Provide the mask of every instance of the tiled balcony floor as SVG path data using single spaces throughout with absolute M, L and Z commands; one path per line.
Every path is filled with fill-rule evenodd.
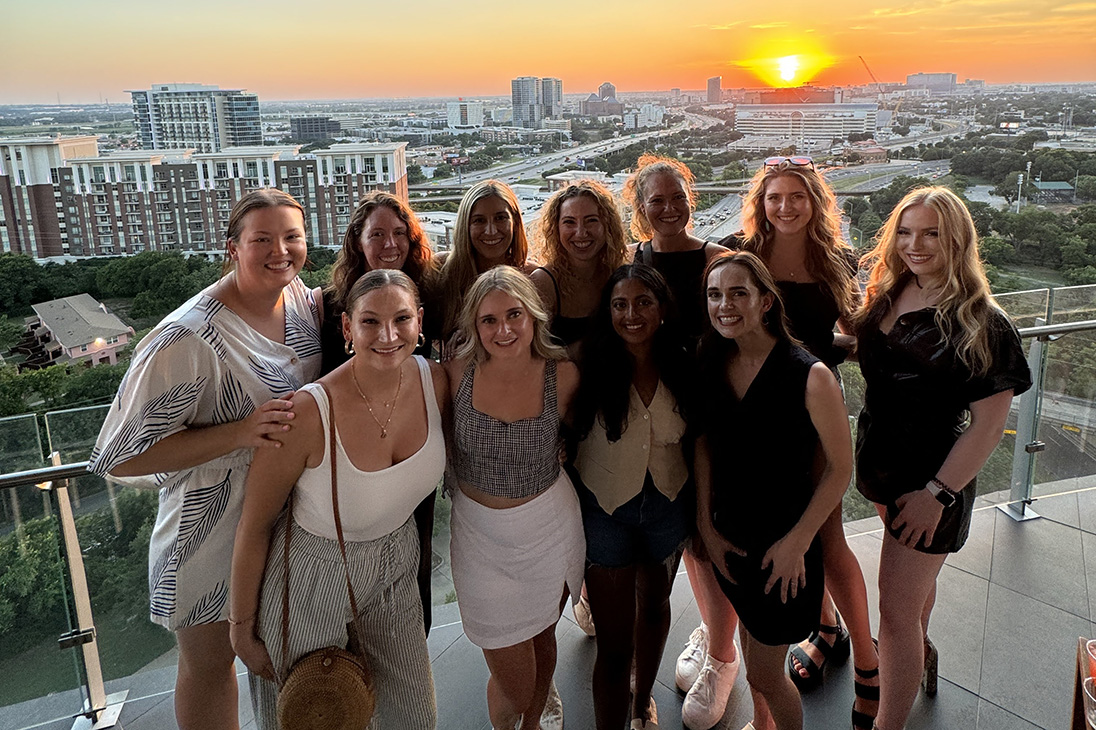
M 1044 518 L 1017 524 L 992 506 L 993 499 L 980 498 L 969 542 L 961 553 L 949 558 L 939 579 L 939 596 L 930 631 L 940 651 L 941 686 L 936 699 L 917 698 L 908 727 L 912 730 L 1055 730 L 1069 726 L 1077 636 L 1096 636 L 1096 483 L 1091 478 L 1052 485 L 1055 490 L 1081 489 L 1085 491 L 1039 499 L 1034 508 Z M 484 688 L 488 671 L 480 651 L 462 634 L 456 604 L 436 607 L 429 643 L 435 678 L 440 730 L 489 730 Z M 596 647 L 573 622 L 569 610 L 558 626 L 559 658 L 556 681 L 565 706 L 566 726 L 572 730 L 593 728 L 590 676 Z M 174 730 L 172 688 L 175 670 L 173 657 L 168 655 L 136 675 L 109 684 L 107 692 L 130 689 L 130 698 L 120 716 L 126 730 Z M 700 619 L 684 573 L 680 574 L 672 597 L 673 623 L 654 693 L 663 730 L 679 730 L 682 698 L 673 687 L 673 665 L 678 651 Z M 847 728 L 853 696 L 851 662 L 828 671 L 825 685 L 804 697 L 805 728 Z M 54 720 L 73 704 L 71 697 L 57 696 L 6 708 L 0 716 L 0 730 L 34 727 L 62 730 L 72 727 L 72 719 Z M 873 624 L 877 625 L 875 578 L 881 537 L 878 519 L 846 524 L 849 541 L 866 574 Z M 751 705 L 743 671 L 740 675 L 719 729 L 739 730 L 751 717 Z M 244 728 L 254 728 L 245 684 L 241 682 L 240 717 Z

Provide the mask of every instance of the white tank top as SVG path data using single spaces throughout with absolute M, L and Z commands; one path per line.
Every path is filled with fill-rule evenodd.
M 445 465 L 445 448 L 441 417 L 427 360 L 416 356 L 428 420 L 427 439 L 421 448 L 405 460 L 379 471 L 363 471 L 356 468 L 347 456 L 336 428 L 338 494 L 344 537 L 347 541 L 369 541 L 385 536 L 403 525 L 420 502 L 436 488 L 442 478 Z M 305 469 L 295 487 L 294 520 L 303 530 L 336 541 L 330 480 L 329 407 L 326 391 L 319 384 L 313 383 L 300 388 L 311 394 L 319 408 L 323 428 L 325 449 L 323 461 L 318 467 Z

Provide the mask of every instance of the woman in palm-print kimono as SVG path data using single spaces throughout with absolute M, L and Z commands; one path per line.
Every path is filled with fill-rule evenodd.
M 231 212 L 227 237 L 227 274 L 166 317 L 139 345 L 101 431 L 90 461 L 93 472 L 123 478 L 151 475 L 159 491 L 159 509 L 149 548 L 151 620 L 176 632 L 180 652 L 175 704 L 179 728 L 238 728 L 237 691 L 229 633 L 228 591 L 233 541 L 242 506 L 244 482 L 254 448 L 277 447 L 276 436 L 291 426 L 290 394 L 318 375 L 320 364 L 318 293 L 306 288 L 298 277 L 306 256 L 303 209 L 295 199 L 279 190 L 265 189 L 245 194 Z

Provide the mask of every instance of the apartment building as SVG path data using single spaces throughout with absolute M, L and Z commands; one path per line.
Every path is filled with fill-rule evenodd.
M 130 90 L 135 122 L 144 149 L 193 149 L 199 152 L 216 152 L 226 147 L 239 146 L 262 145 L 262 139 L 258 95 L 240 90 L 223 90 L 213 85 L 171 83 L 154 85 L 150 90 Z

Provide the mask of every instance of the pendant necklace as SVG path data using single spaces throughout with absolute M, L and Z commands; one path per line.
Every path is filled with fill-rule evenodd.
M 403 374 L 403 370 L 401 365 L 398 384 L 395 395 L 392 401 L 392 406 L 387 418 L 383 424 L 379 420 L 372 409 L 370 400 L 361 389 L 356 377 L 355 369 L 352 363 L 351 370 L 352 380 L 359 395 L 365 402 L 369 413 L 381 431 L 381 439 L 387 438 L 387 429 L 391 421 L 394 414 L 395 406 L 402 388 Z M 387 401 L 383 403 L 387 405 Z

